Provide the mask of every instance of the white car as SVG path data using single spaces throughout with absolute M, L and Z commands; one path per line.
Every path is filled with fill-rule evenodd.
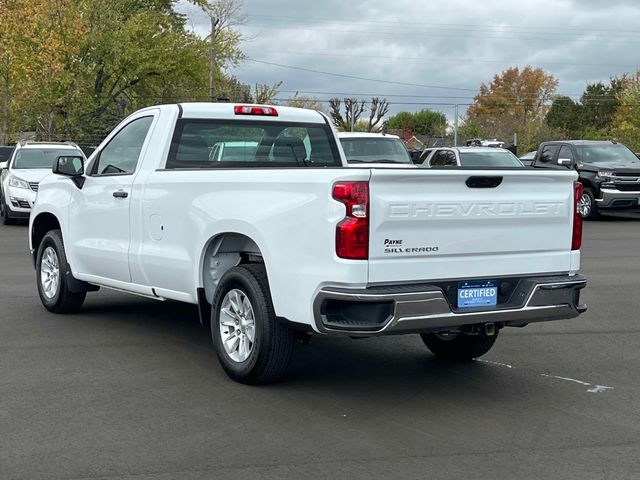
M 587 279 L 579 273 L 582 220 L 575 209 L 582 189 L 573 170 L 492 169 L 488 170 L 349 168 L 328 117 L 317 111 L 279 106 L 187 103 L 150 107 L 134 113 L 117 126 L 83 166 L 83 157 L 60 157 L 52 174 L 42 181 L 30 222 L 29 240 L 36 270 L 36 287 L 42 304 L 53 313 L 70 313 L 80 308 L 89 292 L 103 286 L 162 301 L 169 299 L 198 305 L 202 323 L 210 328 L 219 361 L 230 377 L 245 384 L 274 381 L 284 372 L 297 339 L 310 334 L 361 337 L 395 334 L 419 334 L 429 350 L 447 360 L 470 360 L 490 350 L 503 327 L 575 317 L 587 309 L 578 299 Z M 255 152 L 227 160 L 210 159 L 211 148 L 219 142 L 257 142 Z
M 348 132 L 338 132 L 338 138 L 339 138 L 349 166 L 355 167 L 398 168 L 417 168 L 413 163 L 408 152 L 401 139 L 395 135 L 376 133 Z
M 19 219 L 27 219 L 35 202 L 39 184 L 41 180 L 52 172 L 52 167 L 56 158 L 63 155 L 76 156 L 83 156 L 82 152 L 78 146 L 72 143 L 19 142 L 8 162 L 0 164 L 1 174 L 0 203 L 0 214 L 5 225 L 12 224 Z
M 483 167 L 487 168 L 494 167 L 524 167 L 522 163 L 513 153 L 506 149 L 491 147 L 443 147 L 439 148 L 431 148 L 424 151 L 421 156 L 420 161 L 423 167 L 433 168 L 434 167 Z

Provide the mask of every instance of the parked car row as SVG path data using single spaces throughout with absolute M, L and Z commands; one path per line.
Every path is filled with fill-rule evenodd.
M 70 142 L 62 143 L 20 142 L 16 146 L 8 160 L 0 163 L 0 213 L 4 225 L 12 224 L 21 219 L 28 219 L 31 211 L 35 203 L 40 181 L 51 173 L 54 162 L 58 156 L 80 156 L 84 158 L 82 150 L 75 144 Z
M 480 168 L 511 168 L 526 167 L 576 170 L 583 188 L 579 205 L 579 213 L 585 219 L 597 219 L 602 213 L 640 213 L 640 160 L 637 155 L 622 144 L 612 141 L 554 141 L 541 144 L 539 150 L 530 152 L 518 158 L 508 150 L 494 146 L 441 147 L 424 149 L 413 161 L 413 168 Z M 368 166 L 401 167 L 412 167 L 412 160 L 398 136 L 367 133 L 338 133 L 350 166 L 361 164 Z

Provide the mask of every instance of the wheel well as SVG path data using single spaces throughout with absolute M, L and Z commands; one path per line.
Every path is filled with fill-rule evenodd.
M 237 233 L 225 233 L 212 238 L 208 243 L 202 261 L 202 278 L 205 296 L 208 303 L 211 304 L 216 289 L 222 276 L 231 268 L 240 264 L 247 263 L 263 263 L 263 258 L 262 253 L 256 243 L 250 237 Z
M 31 234 L 33 253 L 34 261 L 41 243 L 45 235 L 51 230 L 60 229 L 60 224 L 57 218 L 52 213 L 43 213 L 38 215 L 34 221 L 33 221 Z

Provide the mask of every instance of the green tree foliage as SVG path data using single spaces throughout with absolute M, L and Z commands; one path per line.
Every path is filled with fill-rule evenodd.
M 174 12 L 172 0 L 105 0 L 98 2 L 91 0 L 1 0 L 0 5 L 2 24 L 0 43 L 0 96 L 7 108 L 0 110 L 0 141 L 4 131 L 13 132 L 35 130 L 42 139 L 70 139 L 87 143 L 96 143 L 127 114 L 139 108 L 154 104 L 207 99 L 209 78 L 209 46 L 206 40 L 186 31 L 184 17 Z M 229 32 L 220 36 L 217 67 L 222 87 L 234 92 L 233 98 L 246 99 L 246 87 L 224 75 L 224 69 L 243 59 L 238 37 Z
M 623 143 L 636 152 L 640 152 L 640 69 L 634 75 L 625 77 L 625 80 L 618 94 L 619 106 L 613 119 L 612 126 L 612 133 L 615 138 Z
M 552 129 L 556 129 L 567 137 L 580 137 L 583 130 L 582 119 L 582 106 L 574 101 L 569 97 L 565 96 L 559 96 L 553 102 L 546 116 L 546 122 Z
M 602 131 L 606 133 L 611 129 L 614 116 L 620 104 L 618 96 L 623 88 L 625 81 L 624 77 L 620 78 L 612 78 L 609 85 L 599 82 L 587 85 L 585 91 L 581 97 L 582 110 L 581 114 L 583 125 L 593 131 Z
M 430 135 L 443 135 L 447 126 L 447 118 L 443 113 L 434 111 L 430 109 L 426 108 L 416 112 L 401 112 L 389 118 L 386 125 L 390 129 L 397 129 L 409 134 Z

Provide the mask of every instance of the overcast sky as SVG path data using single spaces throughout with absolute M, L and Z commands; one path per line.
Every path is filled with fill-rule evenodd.
M 267 63 L 248 61 L 230 72 L 246 84 L 283 82 L 279 98 L 288 98 L 295 91 L 324 100 L 334 96 L 357 95 L 367 99 L 374 95 L 386 97 L 392 104 L 392 113 L 402 110 L 414 111 L 426 107 L 442 111 L 452 120 L 453 106 L 440 104 L 461 104 L 461 114 L 483 81 L 488 83 L 494 75 L 511 66 L 540 66 L 560 80 L 558 92 L 578 97 L 588 82 L 607 81 L 610 76 L 637 70 L 640 65 L 640 3 L 635 0 L 485 0 L 481 2 L 466 0 L 430 1 L 422 0 L 319 0 L 244 0 L 248 22 L 240 29 L 250 39 L 242 45 L 249 58 Z M 209 28 L 208 17 L 196 7 L 184 1 L 176 9 L 187 15 L 189 24 L 199 35 L 206 36 Z M 349 77 L 361 77 L 388 82 L 379 82 Z M 273 64 L 317 71 L 297 70 Z

